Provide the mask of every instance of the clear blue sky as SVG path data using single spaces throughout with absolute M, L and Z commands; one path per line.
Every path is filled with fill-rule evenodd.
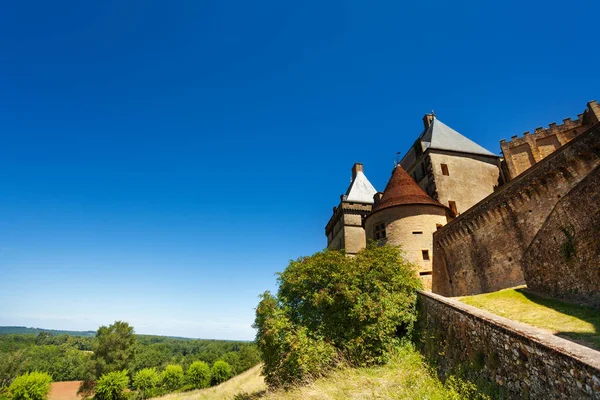
M 433 109 L 441 120 L 497 154 L 500 140 L 583 112 L 587 101 L 600 97 L 597 1 L 413 2 L 315 1 L 308 2 L 186 1 L 164 2 L 142 1 L 15 2 L 3 4 L 0 17 L 0 325 L 21 325 L 68 329 L 93 329 L 118 319 L 129 321 L 138 332 L 211 338 L 253 339 L 252 322 L 259 292 L 276 289 L 275 272 L 284 269 L 289 260 L 325 247 L 324 227 L 348 182 L 353 162 L 364 162 L 367 175 L 380 191 L 386 185 L 396 151 L 406 151 L 421 131 L 423 114 Z

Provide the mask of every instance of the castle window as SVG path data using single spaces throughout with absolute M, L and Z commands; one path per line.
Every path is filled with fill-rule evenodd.
M 423 260 L 428 261 L 430 259 L 429 256 L 429 250 L 422 250 L 422 254 Z
M 457 211 L 456 202 L 454 201 L 449 201 L 449 206 L 452 211 L 455 215 L 458 215 Z
M 448 165 L 446 164 L 441 164 L 442 175 L 443 174 L 445 176 L 449 176 L 449 174 Z
M 416 234 L 423 234 L 423 232 L 421 231 L 414 231 L 411 233 Z
M 386 232 L 385 223 L 382 222 L 376 225 L 375 224 L 374 235 L 375 239 L 378 240 L 385 239 L 386 237 Z

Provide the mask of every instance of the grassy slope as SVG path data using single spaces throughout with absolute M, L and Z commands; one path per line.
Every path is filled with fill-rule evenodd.
M 408 347 L 400 350 L 386 366 L 367 368 L 346 368 L 333 371 L 329 376 L 319 379 L 311 384 L 288 391 L 267 391 L 260 373 L 260 367 L 255 367 L 241 375 L 230 380 L 217 387 L 191 392 L 169 395 L 159 400 L 201 400 L 232 399 L 237 395 L 236 399 L 243 400 L 259 399 L 264 400 L 313 400 L 380 399 L 464 399 L 465 395 L 458 395 L 454 389 L 443 385 L 432 371 L 425 364 L 419 353 L 414 349 Z M 471 385 L 469 390 L 475 390 Z
M 219 400 L 232 399 L 237 393 L 254 393 L 264 391 L 266 388 L 263 378 L 260 374 L 261 366 L 258 365 L 250 369 L 217 386 L 205 389 L 180 393 L 170 394 L 160 398 L 162 400 Z
M 466 297 L 459 299 L 463 302 L 479 308 L 484 309 L 501 316 L 541 328 L 560 336 L 590 347 L 600 350 L 600 311 L 594 308 L 559 301 L 538 296 L 527 291 L 523 287 L 513 289 L 507 289 L 496 292 Z

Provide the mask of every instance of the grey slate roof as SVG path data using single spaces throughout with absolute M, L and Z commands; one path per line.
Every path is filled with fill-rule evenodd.
M 354 180 L 352 180 L 344 198 L 345 201 L 353 202 L 368 203 L 372 204 L 374 201 L 373 197 L 377 192 L 366 176 L 362 171 L 358 171 Z
M 469 139 L 453 129 L 446 125 L 436 118 L 434 118 L 430 126 L 423 134 L 420 139 L 424 151 L 428 148 L 461 152 L 485 155 L 493 156 L 497 156 Z

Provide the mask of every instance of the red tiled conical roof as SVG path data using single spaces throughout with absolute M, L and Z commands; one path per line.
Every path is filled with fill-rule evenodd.
M 442 204 L 434 200 L 421 189 L 418 185 L 399 164 L 394 169 L 391 177 L 387 184 L 380 201 L 376 203 L 372 211 L 375 212 L 387 208 L 395 206 L 415 204 L 426 204 L 433 205 L 445 208 Z

